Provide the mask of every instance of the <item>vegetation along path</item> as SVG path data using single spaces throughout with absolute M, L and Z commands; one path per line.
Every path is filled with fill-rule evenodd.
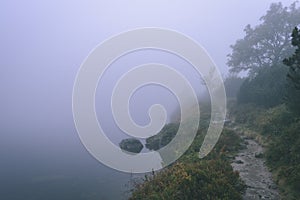
M 271 199 L 273 200 L 280 199 L 276 184 L 272 181 L 272 176 L 265 164 L 264 158 L 261 158 L 264 150 L 262 146 L 253 139 L 249 137 L 244 136 L 240 135 L 244 142 L 245 146 L 246 147 L 239 151 L 232 163 L 234 170 L 239 172 L 241 178 L 247 186 L 247 188 L 243 199 L 247 200 L 264 199 Z

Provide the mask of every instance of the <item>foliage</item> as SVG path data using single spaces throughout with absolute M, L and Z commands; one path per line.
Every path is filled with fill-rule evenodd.
M 279 137 L 275 138 L 269 148 L 267 149 L 266 156 L 268 163 L 274 170 L 278 171 L 278 180 L 280 180 L 280 184 L 286 189 L 286 195 L 293 196 L 300 196 L 300 147 L 299 149 L 300 143 L 300 137 L 299 133 L 300 125 L 300 121 L 293 123 L 284 130 L 284 134 L 280 135 Z
M 293 121 L 293 117 L 291 113 L 289 112 L 284 104 L 283 104 L 276 107 L 269 109 L 257 116 L 256 125 L 257 123 L 257 128 L 260 132 L 262 135 L 266 135 L 277 136 L 284 134 L 285 128 L 286 127 L 290 125 Z
M 222 133 L 218 142 L 215 147 L 215 151 L 219 153 L 225 152 L 226 153 L 234 153 L 238 151 L 241 147 L 241 143 L 242 141 L 240 137 L 232 130 L 228 129 L 225 128 Z
M 278 105 L 282 102 L 285 95 L 285 89 L 286 75 L 287 71 L 286 68 L 281 65 L 276 66 L 260 68 L 257 72 L 259 73 L 254 77 L 248 77 L 243 83 L 238 93 L 237 98 L 238 103 L 253 103 L 259 106 L 272 107 Z
M 266 147 L 265 157 L 268 165 L 273 171 L 277 181 L 284 196 L 284 199 L 295 199 L 299 196 L 300 186 L 300 147 L 300 136 L 299 132 L 300 128 L 300 121 L 290 111 L 284 104 L 271 108 L 267 109 L 247 104 L 241 104 L 232 110 L 230 114 L 236 117 L 236 121 L 259 133 L 264 137 L 264 144 Z
M 234 173 L 229 163 L 223 160 L 210 160 L 196 163 L 177 163 L 170 167 L 151 177 L 146 177 L 144 183 L 137 186 L 130 199 L 135 200 L 145 199 L 154 200 L 172 199 L 185 200 L 196 199 L 200 200 L 203 199 L 207 200 L 212 199 L 241 199 L 241 195 L 238 191 L 242 190 L 243 186 L 240 181 L 238 173 Z
M 155 151 L 163 147 L 169 143 L 175 136 L 177 132 L 179 127 L 179 123 L 171 123 L 166 125 L 165 125 L 161 131 L 157 134 L 153 136 L 146 139 L 146 145 L 144 146 L 150 150 L 155 150 Z
M 206 105 L 202 107 L 201 119 L 199 123 L 199 128 L 196 136 L 188 150 L 173 164 L 155 174 L 145 176 L 144 180 L 136 183 L 133 189 L 131 199 L 147 199 L 152 200 L 171 199 L 206 199 L 242 199 L 241 195 L 245 188 L 244 184 L 240 179 L 238 173 L 233 171 L 233 170 L 228 159 L 229 154 L 236 152 L 240 147 L 240 137 L 233 131 L 225 128 L 212 152 L 203 159 L 199 160 L 199 151 L 204 139 L 210 119 L 210 105 Z M 169 142 L 176 133 L 179 125 L 173 123 L 165 126 L 160 133 L 147 139 L 147 144 L 149 148 L 158 148 L 160 143 L 164 144 Z
M 237 94 L 241 86 L 245 79 L 237 76 L 233 74 L 231 74 L 225 79 L 224 84 L 227 98 L 236 98 L 237 96 Z
M 296 3 L 291 4 L 289 7 L 285 7 L 280 3 L 273 3 L 270 7 L 266 14 L 260 19 L 261 23 L 253 28 L 248 24 L 244 30 L 246 34 L 244 38 L 239 40 L 232 46 L 232 53 L 228 55 L 228 64 L 231 72 L 238 73 L 242 71 L 247 71 L 249 75 L 241 86 L 237 96 L 238 103 L 251 103 L 268 108 L 281 104 L 286 93 L 286 75 L 288 70 L 282 64 L 282 60 L 291 55 L 296 47 L 289 44 L 290 33 L 296 25 L 300 24 L 300 8 L 296 8 Z
M 230 117 L 237 123 L 239 124 L 243 124 L 245 126 L 255 127 L 256 125 L 256 121 L 257 115 L 258 115 L 265 110 L 260 107 L 256 106 L 253 104 L 237 104 L 236 106 L 232 106 L 230 111 L 229 112 Z
M 238 173 L 233 171 L 229 161 L 226 158 L 226 153 L 236 151 L 240 143 L 239 137 L 232 131 L 228 130 L 225 130 L 213 151 L 203 161 L 198 158 L 198 152 L 203 141 L 204 135 L 199 132 L 190 148 L 178 162 L 154 175 L 145 177 L 144 182 L 136 184 L 130 199 L 154 199 L 162 200 L 160 199 L 200 199 L 241 199 L 241 194 L 245 188 L 239 177 Z
M 286 64 L 289 68 L 289 70 L 287 76 L 287 89 L 286 102 L 291 111 L 292 111 L 299 116 L 300 116 L 300 106 L 299 102 L 300 96 L 300 32 L 299 30 L 296 26 L 292 34 L 292 45 L 296 48 L 295 53 L 290 57 L 283 60 L 284 64 Z
M 150 150 L 155 150 L 155 151 L 167 145 L 175 136 L 177 132 L 179 127 L 179 123 L 170 123 L 165 125 L 161 131 L 157 134 L 153 136 L 146 139 L 146 145 L 144 146 Z M 184 122 L 183 122 L 185 126 L 189 126 L 188 125 L 192 120 L 196 120 L 199 121 L 199 128 L 198 132 L 202 131 L 206 132 L 207 129 L 209 125 L 211 114 L 210 116 L 210 111 L 211 107 L 210 104 L 203 104 L 205 105 L 201 105 L 201 116 L 200 120 L 198 119 L 194 119 L 192 115 L 191 117 Z
M 296 3 L 291 4 L 289 7 L 285 7 L 280 3 L 273 3 L 265 15 L 260 18 L 261 24 L 253 28 L 249 25 L 246 26 L 244 30 L 246 34 L 244 38 L 237 40 L 235 44 L 231 46 L 232 50 L 232 53 L 228 55 L 228 64 L 231 72 L 249 71 L 251 76 L 255 76 L 259 68 L 264 67 L 270 67 L 280 65 L 283 59 L 291 55 L 294 49 L 289 44 L 290 33 L 294 27 L 300 24 L 300 9 L 296 7 Z
M 233 72 L 249 71 L 249 75 L 241 86 L 237 96 L 237 101 L 239 104 L 235 107 L 231 106 L 230 115 L 234 117 L 235 121 L 260 134 L 260 137 L 266 147 L 265 157 L 268 165 L 273 171 L 285 199 L 297 199 L 300 194 L 300 134 L 299 136 L 300 123 L 299 119 L 300 113 L 300 32 L 298 28 L 293 29 L 300 24 L 300 9 L 296 7 L 296 3 L 293 3 L 289 8 L 283 7 L 281 3 L 272 4 L 266 15 L 261 18 L 262 23 L 253 28 L 249 25 L 245 28 L 246 36 L 242 39 L 237 41 L 232 47 L 232 52 L 229 56 L 228 64 Z M 289 44 L 291 30 L 294 29 L 292 36 L 292 45 Z M 283 63 L 289 67 L 287 68 L 281 65 L 284 58 Z

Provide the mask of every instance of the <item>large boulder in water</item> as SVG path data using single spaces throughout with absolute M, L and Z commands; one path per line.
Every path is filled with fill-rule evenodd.
M 119 144 L 120 148 L 123 150 L 128 151 L 126 152 L 136 153 L 140 153 L 144 146 L 143 145 L 138 139 L 133 138 L 129 138 L 127 139 L 123 139 Z

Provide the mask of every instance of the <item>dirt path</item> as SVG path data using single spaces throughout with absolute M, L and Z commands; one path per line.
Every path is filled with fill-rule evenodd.
M 263 151 L 262 146 L 252 139 L 246 138 L 242 136 L 242 138 L 246 144 L 246 148 L 242 150 L 236 155 L 235 159 L 232 164 L 234 170 L 239 171 L 241 179 L 244 181 L 247 186 L 247 189 L 244 195 L 244 199 L 246 200 L 267 199 L 276 200 L 280 199 L 276 184 L 272 180 L 271 174 L 267 168 L 265 164 L 265 160 L 259 157 Z

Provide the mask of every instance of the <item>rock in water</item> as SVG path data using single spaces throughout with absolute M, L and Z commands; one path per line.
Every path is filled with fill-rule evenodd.
M 119 145 L 121 149 L 131 153 L 140 153 L 144 146 L 143 145 L 138 139 L 133 138 L 129 138 L 127 139 L 123 139 L 119 144 Z

